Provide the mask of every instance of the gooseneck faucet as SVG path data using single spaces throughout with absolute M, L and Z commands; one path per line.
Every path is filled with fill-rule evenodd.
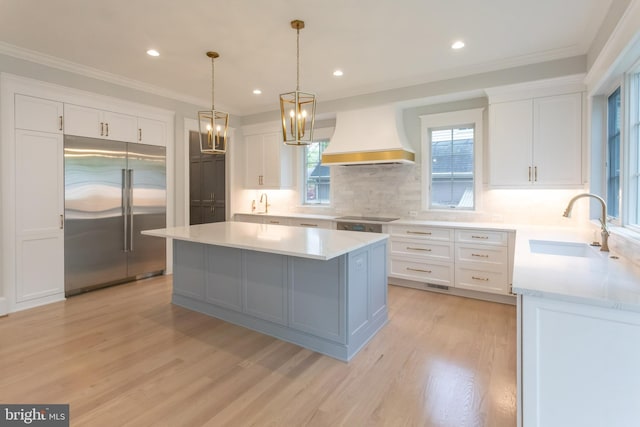
M 260 198 L 259 202 L 262 203 L 264 198 L 265 208 L 264 213 L 268 213 L 268 209 L 269 205 L 268 201 L 268 197 L 266 193 L 262 193 Z
M 608 238 L 610 234 L 607 225 L 607 210 L 606 203 L 603 198 L 593 194 L 588 193 L 584 193 L 575 196 L 570 200 L 567 207 L 564 212 L 563 217 L 570 217 L 571 211 L 574 203 L 577 199 L 585 197 L 590 197 L 595 199 L 599 201 L 602 207 L 602 211 L 600 220 L 601 226 L 601 251 L 609 252 L 608 242 Z

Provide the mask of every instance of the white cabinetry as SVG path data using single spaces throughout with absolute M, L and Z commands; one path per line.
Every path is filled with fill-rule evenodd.
M 334 222 L 328 219 L 311 219 L 303 217 L 289 216 L 285 217 L 266 214 L 234 214 L 234 221 L 255 223 L 283 225 L 303 227 L 329 229 L 334 229 Z
M 490 103 L 490 139 L 489 143 L 490 159 L 490 184 L 495 187 L 529 187 L 533 185 L 551 187 L 582 186 L 582 92 Z
M 246 161 L 245 187 L 249 188 L 270 189 L 291 188 L 294 184 L 293 176 L 295 148 L 285 146 L 282 142 L 282 138 L 280 133 L 268 133 L 264 134 L 247 135 L 245 139 Z
M 510 293 L 508 245 L 508 233 L 504 231 L 495 231 L 460 229 L 455 231 L 455 287 L 465 289 L 502 294 Z
M 396 282 L 396 284 L 425 288 L 447 289 L 452 288 L 505 295 L 510 295 L 511 289 L 513 255 L 515 236 L 513 232 L 498 230 L 406 224 L 392 224 L 387 231 L 391 234 L 390 245 L 389 277 L 426 284 L 421 287 L 411 283 Z
M 314 228 L 329 229 L 334 229 L 334 222 L 330 220 L 314 219 L 301 218 L 297 217 L 289 218 L 290 225 L 294 226 Z
M 521 355 L 519 359 L 522 418 L 518 425 L 529 426 L 561 427 L 570 426 L 590 427 L 609 426 L 633 426 L 638 424 L 638 412 L 640 373 L 640 313 L 552 299 L 524 295 L 518 297 L 518 307 Z
M 130 142 L 134 142 L 138 140 L 138 120 L 136 116 L 114 112 L 83 106 L 65 103 L 64 106 L 64 130 L 65 134 L 121 141 Z
M 16 227 L 16 280 L 14 303 L 17 307 L 33 305 L 36 300 L 45 298 L 52 300 L 64 298 L 64 230 L 63 136 L 59 126 L 62 109 L 62 103 L 36 98 L 16 95 L 15 104 L 15 145 L 16 197 L 15 201 Z
M 166 123 L 162 121 L 148 118 L 138 117 L 137 121 L 138 127 L 137 142 L 145 144 L 161 146 L 166 146 Z

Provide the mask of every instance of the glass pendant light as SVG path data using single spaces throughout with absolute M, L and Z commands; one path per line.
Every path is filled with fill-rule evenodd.
M 229 114 L 215 109 L 214 100 L 214 72 L 215 68 L 214 63 L 215 59 L 220 56 L 217 52 L 210 51 L 206 53 L 207 57 L 211 58 L 212 69 L 211 92 L 211 110 L 199 111 L 198 116 L 200 135 L 200 152 L 206 154 L 225 154 L 226 150 Z
M 313 142 L 313 131 L 315 116 L 316 99 L 315 94 L 307 92 L 303 92 L 299 90 L 299 76 L 300 72 L 299 59 L 299 36 L 300 30 L 304 28 L 304 21 L 298 20 L 291 21 L 291 27 L 297 31 L 297 50 L 296 54 L 297 62 L 297 72 L 296 91 L 280 94 L 280 103 L 283 137 L 285 144 L 297 146 L 307 145 Z

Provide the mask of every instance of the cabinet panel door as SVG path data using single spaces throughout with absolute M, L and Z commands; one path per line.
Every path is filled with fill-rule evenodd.
M 269 134 L 263 135 L 263 160 L 264 182 L 264 186 L 270 188 L 278 188 L 291 186 L 291 182 L 282 182 L 280 177 L 288 175 L 282 170 L 288 165 L 287 161 L 290 161 L 291 153 L 295 148 L 293 147 L 283 147 L 282 136 L 278 133 Z
M 262 186 L 263 164 L 263 154 L 262 135 L 250 135 L 245 138 L 246 162 L 245 187 L 249 188 L 259 188 Z
M 207 253 L 207 266 L 205 296 L 206 301 L 239 311 L 242 311 L 242 288 L 241 284 L 242 272 L 242 250 L 217 246 L 208 246 L 206 247 Z
M 64 198 L 63 175 L 63 135 L 21 130 L 16 130 L 16 188 L 21 189 L 16 194 L 16 301 L 19 302 L 64 292 L 64 237 L 63 224 Z
M 580 93 L 539 98 L 534 100 L 534 137 L 533 164 L 535 169 L 534 180 L 537 184 L 562 185 L 580 185 L 582 180 L 582 98 Z
M 103 118 L 105 123 L 105 137 L 112 140 L 130 142 L 135 142 L 138 138 L 137 117 L 113 112 L 104 112 Z
M 512 102 L 497 103 L 490 106 L 490 136 L 489 145 L 490 167 L 489 175 L 491 186 L 525 186 L 530 184 L 530 170 L 532 166 L 533 116 L 532 100 L 524 100 Z
M 64 132 L 65 134 L 98 138 L 104 138 L 105 136 L 102 115 L 102 111 L 97 109 L 81 106 L 65 103 L 64 106 Z
M 144 118 L 138 118 L 138 130 L 137 141 L 146 144 L 162 146 L 166 146 L 166 125 L 164 122 L 152 119 Z
M 259 318 L 283 325 L 287 325 L 287 261 L 285 256 L 253 251 L 245 251 L 244 269 L 246 273 L 244 284 L 244 308 L 246 313 Z
M 15 99 L 15 127 L 18 129 L 30 130 L 62 134 L 62 128 L 63 104 L 59 102 L 28 96 L 16 94 Z

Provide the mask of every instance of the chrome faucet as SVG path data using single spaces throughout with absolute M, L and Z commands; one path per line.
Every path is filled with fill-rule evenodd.
M 262 203 L 264 198 L 265 208 L 264 213 L 268 213 L 268 207 L 270 206 L 268 202 L 268 197 L 266 193 L 262 193 L 259 202 Z
M 601 226 L 601 251 L 609 252 L 608 242 L 608 238 L 610 234 L 607 225 L 607 210 L 606 203 L 603 198 L 593 194 L 588 193 L 584 193 L 575 196 L 570 200 L 568 205 L 564 212 L 563 217 L 570 217 L 571 211 L 574 203 L 577 199 L 585 197 L 590 197 L 595 199 L 599 201 L 602 207 L 602 211 L 600 220 Z

